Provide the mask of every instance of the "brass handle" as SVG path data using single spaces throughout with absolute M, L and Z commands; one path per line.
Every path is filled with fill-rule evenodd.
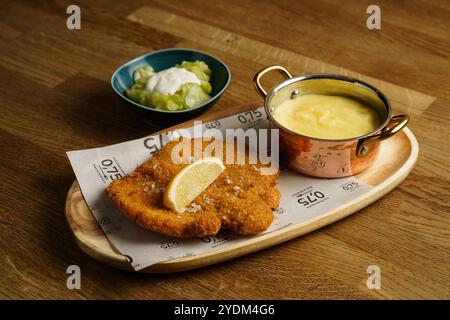
M 391 118 L 389 122 L 382 130 L 379 134 L 365 138 L 361 139 L 359 142 L 357 150 L 357 156 L 362 157 L 367 156 L 369 149 L 369 144 L 375 141 L 381 141 L 385 140 L 389 138 L 404 128 L 408 122 L 410 118 L 406 115 L 398 115 Z
M 256 73 L 253 79 L 253 83 L 256 90 L 264 99 L 267 95 L 266 91 L 262 86 L 260 82 L 261 77 L 265 74 L 271 71 L 277 71 L 281 74 L 287 79 L 293 78 L 292 77 L 292 76 L 288 71 L 288 70 L 283 67 L 277 65 L 273 65 L 264 68 Z

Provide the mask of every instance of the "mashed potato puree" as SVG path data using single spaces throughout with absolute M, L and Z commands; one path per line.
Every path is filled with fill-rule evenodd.
M 273 113 L 273 118 L 280 124 L 286 128 L 297 133 L 314 138 L 331 139 L 344 139 L 357 137 L 371 132 L 377 128 L 381 123 L 380 118 L 375 110 L 355 100 L 348 98 L 339 96 L 312 94 L 308 94 L 285 101 L 278 106 Z

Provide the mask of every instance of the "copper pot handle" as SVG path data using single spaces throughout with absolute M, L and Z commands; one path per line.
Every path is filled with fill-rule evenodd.
M 392 117 L 389 122 L 382 130 L 379 134 L 365 138 L 361 139 L 358 144 L 357 152 L 357 156 L 362 157 L 366 156 L 368 154 L 369 148 L 370 143 L 377 141 L 381 141 L 385 140 L 389 138 L 404 128 L 409 121 L 409 117 L 406 115 L 398 115 Z
M 288 70 L 281 66 L 275 65 L 271 65 L 273 66 L 269 66 L 262 69 L 256 73 L 253 79 L 253 83 L 256 90 L 264 99 L 267 95 L 266 91 L 262 86 L 260 82 L 261 77 L 265 74 L 271 71 L 277 71 L 281 74 L 287 79 L 293 78 L 292 77 Z

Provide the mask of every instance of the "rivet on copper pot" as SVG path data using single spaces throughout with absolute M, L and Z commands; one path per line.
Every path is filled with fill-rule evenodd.
M 363 146 L 360 150 L 360 155 L 363 156 L 367 155 L 369 149 L 367 148 L 369 147 Z
M 299 91 L 297 90 L 293 90 L 291 94 L 290 99 L 294 99 L 295 98 L 299 95 Z

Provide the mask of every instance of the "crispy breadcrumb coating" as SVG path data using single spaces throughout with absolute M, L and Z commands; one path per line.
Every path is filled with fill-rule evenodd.
M 165 235 L 179 237 L 200 237 L 217 234 L 221 228 L 243 235 L 251 235 L 259 233 L 267 229 L 273 221 L 272 209 L 279 207 L 280 195 L 277 186 L 279 171 L 272 175 L 262 175 L 259 169 L 265 166 L 260 163 L 254 164 L 248 164 L 248 150 L 245 150 L 245 165 L 234 164 L 230 165 L 225 163 L 226 144 L 223 142 L 224 150 L 222 159 L 226 167 L 223 173 L 194 200 L 181 214 L 164 207 L 163 202 L 164 189 L 175 175 L 185 167 L 186 163 L 176 164 L 172 162 L 172 150 L 179 142 L 174 141 L 169 143 L 159 151 L 152 158 L 141 165 L 132 173 L 118 180 L 113 181 L 106 190 L 106 195 L 114 201 L 124 214 L 141 226 L 145 228 Z M 189 140 L 194 159 L 200 155 L 193 150 L 194 140 Z M 200 141 L 203 150 L 211 141 Z M 235 155 L 240 151 L 234 147 Z

